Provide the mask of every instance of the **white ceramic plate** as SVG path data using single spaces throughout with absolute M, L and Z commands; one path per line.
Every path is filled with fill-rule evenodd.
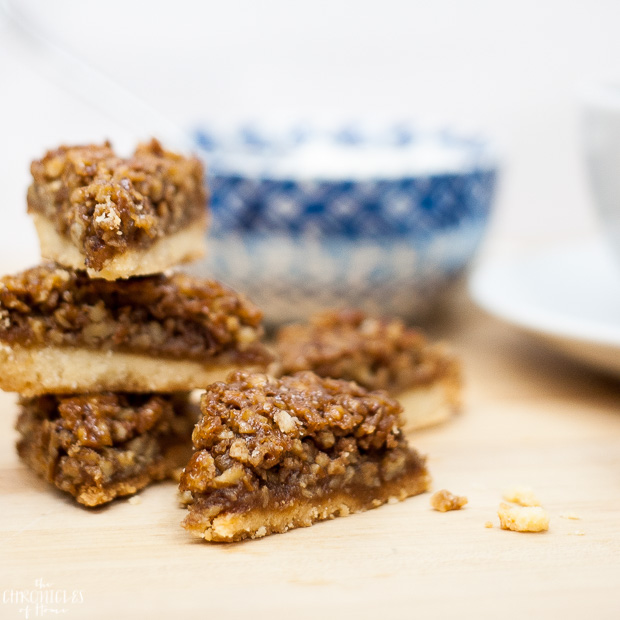
M 587 244 L 550 247 L 545 251 L 520 257 L 483 264 L 474 271 L 469 282 L 470 293 L 475 301 L 487 311 L 542 337 L 551 344 L 573 357 L 620 376 L 620 266 L 614 262 L 610 249 L 601 242 L 591 242 Z

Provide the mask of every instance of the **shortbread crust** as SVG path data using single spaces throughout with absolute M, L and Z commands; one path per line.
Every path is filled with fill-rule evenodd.
M 203 388 L 213 382 L 222 380 L 232 371 L 245 365 L 233 362 L 225 356 L 206 362 L 158 357 L 120 352 L 101 351 L 64 347 L 25 348 L 0 345 L 0 389 L 10 392 L 16 392 L 28 397 L 50 393 L 60 394 L 104 391 L 151 392 L 171 392 Z M 249 369 L 259 370 L 260 366 L 249 365 Z
M 168 236 L 162 237 L 146 248 L 129 249 L 107 262 L 101 270 L 87 268 L 84 256 L 77 247 L 65 238 L 58 234 L 51 222 L 37 213 L 31 213 L 38 235 L 42 257 L 76 270 L 86 270 L 90 277 L 110 280 L 123 279 L 135 276 L 159 273 L 177 265 L 199 259 L 206 253 L 205 230 L 206 226 L 205 219 L 199 219 L 190 226 Z
M 430 488 L 430 475 L 418 471 L 414 471 L 398 479 L 387 483 L 373 490 L 372 496 L 363 498 L 353 492 L 331 491 L 319 498 L 307 499 L 302 497 L 294 498 L 287 504 L 280 503 L 275 506 L 255 507 L 246 513 L 231 511 L 209 516 L 208 512 L 195 509 L 184 520 L 183 527 L 195 535 L 207 541 L 220 542 L 233 542 L 239 540 L 260 538 L 270 534 L 283 533 L 299 527 L 308 527 L 320 521 L 342 517 L 376 508 L 386 503 L 401 501 L 409 497 L 423 493 Z
M 461 404 L 461 387 L 460 374 L 456 368 L 454 372 L 448 372 L 430 385 L 420 385 L 402 391 L 393 396 L 402 404 L 404 419 L 404 430 L 408 432 L 440 424 L 450 420 L 459 411 Z

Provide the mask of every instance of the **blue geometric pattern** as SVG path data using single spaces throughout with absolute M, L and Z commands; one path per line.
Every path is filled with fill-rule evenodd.
M 213 234 L 221 234 L 234 231 L 270 232 L 294 235 L 338 235 L 350 239 L 383 236 L 411 236 L 425 238 L 436 231 L 450 229 L 466 221 L 484 219 L 488 214 L 495 183 L 495 171 L 485 170 L 459 174 L 432 175 L 428 177 L 370 181 L 303 181 L 264 179 L 253 179 L 236 175 L 214 174 L 210 179 Z
M 358 307 L 370 312 L 413 317 L 419 316 L 430 308 L 442 290 L 461 273 L 474 254 L 484 233 L 495 187 L 496 173 L 493 165 L 472 166 L 460 172 L 444 172 L 390 179 L 280 179 L 262 175 L 251 176 L 210 164 L 211 218 L 208 258 L 192 270 L 216 278 L 244 293 L 264 310 L 267 322 L 272 323 L 302 319 L 322 308 L 346 305 Z M 270 148 L 268 139 L 258 131 L 245 129 L 235 136 L 246 147 L 260 151 Z M 215 161 L 221 145 L 216 138 L 199 132 L 196 140 Z M 415 139 L 410 131 L 403 128 L 389 133 L 389 139 L 396 146 Z M 344 129 L 334 137 L 352 145 L 362 139 L 353 129 Z M 300 130 L 287 136 L 292 145 L 312 138 Z M 482 148 L 480 142 L 471 142 L 473 162 Z

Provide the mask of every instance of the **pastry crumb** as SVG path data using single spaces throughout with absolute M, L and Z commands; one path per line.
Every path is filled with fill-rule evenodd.
M 459 510 L 468 503 L 468 498 L 464 496 L 457 496 L 445 489 L 442 489 L 431 496 L 430 501 L 433 509 L 441 512 L 445 512 L 455 510 Z
M 559 514 L 560 518 L 562 518 L 572 520 L 581 520 L 580 516 L 572 512 L 566 512 Z
M 489 529 L 494 527 L 492 522 L 491 521 L 487 521 L 484 523 L 484 527 Z
M 549 515 L 541 506 L 513 506 L 503 502 L 499 505 L 498 514 L 500 521 L 500 525 L 502 529 L 510 530 L 520 532 L 536 532 L 547 531 L 549 528 Z
M 514 486 L 516 487 L 511 487 L 505 490 L 502 495 L 505 500 L 509 502 L 512 502 L 524 507 L 537 507 L 541 505 L 539 500 L 532 489 L 526 486 Z
M 181 506 L 186 506 L 192 503 L 193 499 L 190 491 L 179 491 L 178 495 L 178 499 Z
M 133 496 L 129 498 L 128 503 L 132 505 L 138 505 L 142 503 L 142 499 L 138 496 Z

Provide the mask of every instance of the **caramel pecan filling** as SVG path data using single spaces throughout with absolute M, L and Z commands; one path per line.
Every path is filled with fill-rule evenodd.
M 425 336 L 418 329 L 407 328 L 401 320 L 370 317 L 358 310 L 326 311 L 313 317 L 308 324 L 296 324 L 284 327 L 277 333 L 276 346 L 284 375 L 304 370 L 311 370 L 323 377 L 333 377 L 355 381 L 370 390 L 384 389 L 393 394 L 417 385 L 429 384 L 445 372 L 447 365 L 456 363 L 440 349 L 429 345 Z
M 372 497 L 377 487 L 412 470 L 424 471 L 424 459 L 408 447 L 400 428 L 401 406 L 382 392 L 372 393 L 351 382 L 321 378 L 309 371 L 276 379 L 266 374 L 235 372 L 226 381 L 210 385 L 201 401 L 202 420 L 194 428 L 193 440 L 196 450 L 181 478 L 180 491 L 189 492 L 200 511 L 242 511 L 256 506 L 281 505 L 297 497 L 309 498 L 344 489 Z
M 233 360 L 262 363 L 271 358 L 260 342 L 262 313 L 250 302 L 215 281 L 198 279 L 179 273 L 170 276 L 160 275 L 133 278 L 119 282 L 88 278 L 84 272 L 77 272 L 49 264 L 43 264 L 16 275 L 0 278 L 0 342 L 27 347 L 47 346 L 76 347 L 133 352 L 177 358 L 187 358 L 207 361 L 219 355 L 231 355 Z

